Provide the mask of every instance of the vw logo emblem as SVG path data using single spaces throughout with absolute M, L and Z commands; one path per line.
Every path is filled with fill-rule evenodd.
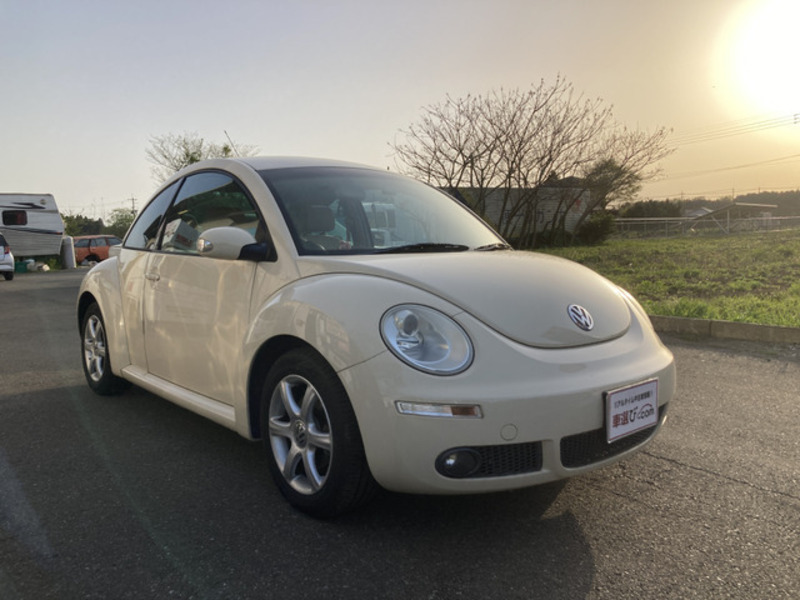
M 567 311 L 574 324 L 584 331 L 589 331 L 593 329 L 594 323 L 593 318 L 587 310 L 581 306 L 574 304 L 572 304 L 567 307 Z

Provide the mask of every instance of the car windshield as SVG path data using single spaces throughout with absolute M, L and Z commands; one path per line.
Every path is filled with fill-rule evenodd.
M 348 254 L 416 252 L 453 252 L 486 247 L 505 246 L 504 242 L 485 224 L 456 200 L 432 187 L 405 177 L 368 169 L 329 167 L 268 170 L 259 172 L 275 197 L 286 220 L 300 254 Z

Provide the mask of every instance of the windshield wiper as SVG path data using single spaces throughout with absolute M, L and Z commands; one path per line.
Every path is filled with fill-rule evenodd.
M 489 244 L 481 246 L 475 248 L 475 251 L 487 251 L 506 250 L 511 249 L 510 245 L 503 243 L 492 243 L 494 244 Z
M 433 243 L 428 242 L 378 249 L 374 253 L 414 253 L 437 252 L 459 252 L 469 250 L 469 247 L 461 244 L 443 243 Z

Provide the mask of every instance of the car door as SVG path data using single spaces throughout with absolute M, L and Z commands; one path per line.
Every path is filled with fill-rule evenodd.
M 170 185 L 157 194 L 146 206 L 133 224 L 126 236 L 118 257 L 121 296 L 120 300 L 129 355 L 132 366 L 143 371 L 147 371 L 147 360 L 144 342 L 144 294 L 149 284 L 146 275 L 151 255 L 157 251 L 164 217 L 179 187 L 179 181 Z
M 74 250 L 77 264 L 80 264 L 88 256 L 89 240 L 87 239 L 79 239 L 74 242 Z
M 144 334 L 147 368 L 150 373 L 185 388 L 227 404 L 232 404 L 236 385 L 240 380 L 242 342 L 248 323 L 250 299 L 257 262 L 216 259 L 199 255 L 195 244 L 202 232 L 214 227 L 233 226 L 249 231 L 261 242 L 266 232 L 256 207 L 242 185 L 230 176 L 219 172 L 201 172 L 187 177 L 165 216 L 159 251 L 150 253 L 146 268 L 143 298 Z
M 107 243 L 105 238 L 95 238 L 92 242 L 92 252 L 98 259 L 99 262 L 108 258 Z
M 229 175 L 217 172 L 202 172 L 187 177 L 165 217 L 159 251 L 150 254 L 146 268 L 143 298 L 144 334 L 147 369 L 150 373 L 177 385 L 227 404 L 232 404 L 236 385 L 240 380 L 242 341 L 247 327 L 256 262 L 250 261 L 224 260 L 200 256 L 195 245 L 202 232 L 214 227 L 235 226 L 248 231 L 258 238 L 265 231 L 255 206 L 243 186 Z

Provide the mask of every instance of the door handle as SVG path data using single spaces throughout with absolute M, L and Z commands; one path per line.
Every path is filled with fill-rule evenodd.
M 160 276 L 158 273 L 150 272 L 145 274 L 145 279 L 150 280 L 148 281 L 156 282 L 160 280 Z

